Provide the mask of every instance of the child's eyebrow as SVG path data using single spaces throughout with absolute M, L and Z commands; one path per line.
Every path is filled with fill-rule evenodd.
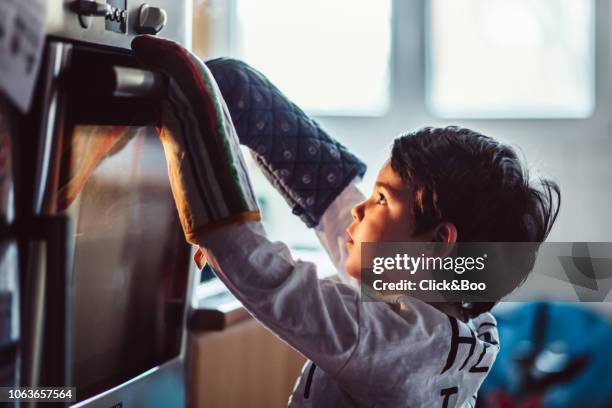
M 400 191 L 386 183 L 376 181 L 375 186 L 381 188 L 385 190 L 389 193 L 396 198 L 400 198 Z

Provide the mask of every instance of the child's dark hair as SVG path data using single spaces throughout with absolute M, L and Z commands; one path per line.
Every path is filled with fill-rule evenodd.
M 441 128 L 426 127 L 398 137 L 394 142 L 391 157 L 391 165 L 394 171 L 399 174 L 410 190 L 412 199 L 412 214 L 418 233 L 433 228 L 443 221 L 456 225 L 459 242 L 544 242 L 557 217 L 561 198 L 559 186 L 550 180 L 540 179 L 537 188 L 530 183 L 528 171 L 521 163 L 514 149 L 491 138 L 469 129 L 453 126 Z M 491 309 L 496 302 L 481 302 L 473 305 L 469 312 L 469 316 L 475 316 Z M 524 276 L 518 277 L 521 283 L 526 277 L 530 270 L 526 270 Z

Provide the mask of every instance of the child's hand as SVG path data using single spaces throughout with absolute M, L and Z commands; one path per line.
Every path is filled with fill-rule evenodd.
M 187 240 L 197 245 L 200 233 L 208 229 L 249 220 L 260 220 L 260 215 L 239 147 L 237 136 L 228 111 L 213 77 L 205 65 L 197 58 L 177 43 L 151 36 L 139 36 L 132 41 L 132 48 L 137 58 L 150 68 L 162 71 L 169 77 L 167 98 L 164 102 L 160 135 L 166 157 L 171 187 L 182 225 Z

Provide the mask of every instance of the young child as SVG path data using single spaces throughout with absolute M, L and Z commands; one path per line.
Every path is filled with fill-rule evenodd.
M 417 242 L 500 241 L 544 241 L 554 221 L 559 188 L 547 181 L 539 191 L 533 188 L 512 149 L 474 131 L 455 127 L 420 129 L 395 140 L 390 159 L 381 168 L 372 195 L 365 199 L 352 182 L 364 173 L 366 167 L 272 86 L 266 78 L 241 62 L 230 60 L 210 61 L 207 67 L 181 47 L 166 40 L 146 36 L 136 38 L 131 46 L 143 64 L 162 70 L 171 78 L 160 136 L 165 149 L 171 185 L 186 238 L 198 247 L 224 284 L 262 324 L 309 359 L 288 403 L 293 407 L 474 407 L 476 394 L 495 359 L 499 346 L 495 319 L 488 311 L 494 304 L 429 304 L 403 295 L 392 303 L 363 301 L 359 289 L 361 242 L 413 241 Z M 238 146 L 238 140 L 250 147 L 264 172 L 307 224 L 314 227 L 344 281 L 318 279 L 315 264 L 294 259 L 285 244 L 267 240 Z

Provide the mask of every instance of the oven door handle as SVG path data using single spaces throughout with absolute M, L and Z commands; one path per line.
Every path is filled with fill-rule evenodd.
M 66 111 L 65 115 L 68 124 L 101 125 L 113 126 L 117 125 L 134 126 L 157 126 L 160 120 L 162 103 L 167 94 L 168 84 L 168 77 L 160 72 L 142 69 L 133 66 L 119 64 L 99 63 L 101 58 L 96 59 L 90 58 L 75 64 L 63 74 L 62 79 L 66 97 Z
M 91 100 L 97 98 L 157 98 L 162 97 L 166 94 L 168 81 L 165 75 L 159 72 L 132 67 L 116 65 L 95 65 L 83 67 L 75 67 L 66 71 L 64 77 L 68 87 L 69 93 L 79 95 Z
M 112 79 L 114 84 L 113 96 L 120 97 L 153 97 L 163 95 L 167 88 L 167 81 L 163 74 L 157 72 L 135 68 L 117 66 L 113 66 L 111 70 L 113 77 Z

